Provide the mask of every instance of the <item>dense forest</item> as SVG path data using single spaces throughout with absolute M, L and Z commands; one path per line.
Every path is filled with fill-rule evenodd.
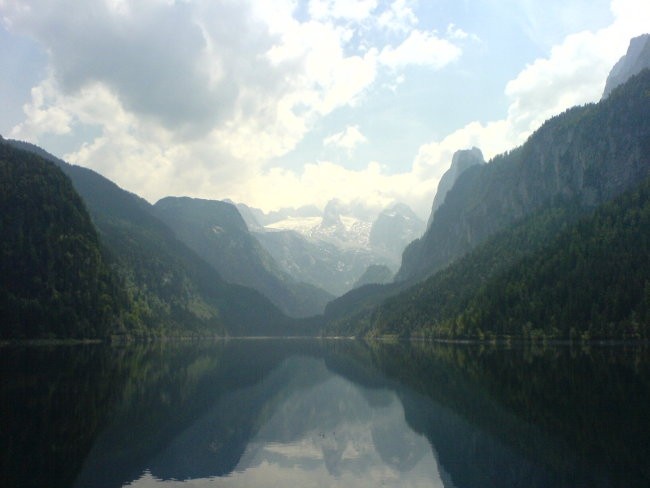
M 395 283 L 364 285 L 329 303 L 323 316 L 300 320 L 289 318 L 260 291 L 226 281 L 221 273 L 238 263 L 249 266 L 246 256 L 238 254 L 243 241 L 230 234 L 229 240 L 213 240 L 216 221 L 208 229 L 191 227 L 190 237 L 179 235 L 197 210 L 172 225 L 160 216 L 162 211 L 91 170 L 67 164 L 32 144 L 2 140 L 1 218 L 2 286 L 0 305 L 3 338 L 79 338 L 232 335 L 345 335 L 483 339 L 500 338 L 647 339 L 650 330 L 649 195 L 650 153 L 650 70 L 646 70 L 612 92 L 604 102 L 574 108 L 547 121 L 523 146 L 494 158 L 489 164 L 473 166 L 461 174 L 437 211 L 425 236 L 405 251 L 401 275 Z M 233 213 L 250 249 L 257 250 L 240 217 Z M 219 243 L 229 251 L 215 258 Z M 194 240 L 195 235 L 203 236 L 200 247 Z M 309 309 L 313 303 L 296 303 Z M 409 266 L 418 270 L 409 276 Z
M 650 269 L 647 265 L 647 219 L 644 214 L 647 185 L 637 187 L 650 175 L 650 71 L 646 70 L 613 92 L 604 102 L 571 109 L 545 123 L 523 146 L 494 158 L 489 164 L 472 167 L 462 174 L 436 213 L 427 234 L 404 253 L 402 277 L 409 266 L 416 275 L 390 286 L 363 287 L 331 303 L 326 310 L 324 334 L 419 336 L 442 338 L 540 337 L 553 338 L 647 338 L 649 329 L 648 300 Z M 627 191 L 625 197 L 605 207 L 600 206 Z M 420 282 L 427 271 L 438 270 Z
M 366 333 L 443 338 L 500 338 L 504 337 L 582 339 L 647 339 L 650 333 L 650 257 L 647 251 L 650 247 L 650 181 L 570 225 L 566 219 L 577 219 L 579 206 L 572 205 L 550 209 L 495 237 L 472 253 L 421 284 L 396 297 L 387 300 L 365 318 Z
M 571 199 L 586 207 L 597 206 L 634 187 L 650 175 L 650 70 L 646 70 L 612 92 L 608 98 L 598 103 L 574 107 L 548 120 L 520 147 L 496 156 L 487 164 L 474 166 L 463 172 L 448 193 L 443 204 L 435 211 L 430 226 L 424 236 L 406 247 L 396 279 L 400 281 L 419 281 L 440 270 L 498 232 L 560 199 Z
M 43 243 L 42 236 L 50 236 L 44 229 L 50 221 L 66 231 L 76 228 L 69 215 L 42 214 L 28 226 L 33 238 L 33 251 L 18 242 L 19 237 L 3 232 L 4 268 L 19 270 L 13 263 L 21 259 L 30 260 L 36 249 L 41 253 L 39 261 L 30 261 L 32 268 L 20 270 L 21 280 L 41 282 L 40 273 L 46 273 L 50 280 L 67 278 L 67 286 L 83 290 L 93 300 L 67 293 L 68 302 L 62 302 L 59 289 L 44 287 L 57 301 L 40 295 L 32 288 L 3 293 L 3 315 L 8 317 L 5 323 L 38 324 L 28 335 L 7 328 L 3 338 L 106 338 L 120 339 L 199 335 L 271 335 L 292 332 L 291 322 L 263 296 L 254 290 L 225 282 L 217 271 L 176 238 L 173 232 L 153 214 L 152 206 L 140 197 L 125 191 L 92 170 L 67 164 L 33 145 L 16 141 L 7 141 L 2 144 L 13 156 L 6 163 L 3 192 L 7 192 L 6 210 L 3 214 L 3 228 L 21 217 L 25 202 L 37 199 L 39 192 L 45 192 L 53 202 L 43 207 L 46 212 L 68 200 L 76 202 L 83 211 L 86 241 L 91 242 L 98 266 L 90 266 L 98 276 L 105 276 L 111 293 L 95 292 L 82 273 L 74 278 L 70 274 L 84 262 L 83 246 L 77 246 L 66 254 L 67 263 L 56 261 L 49 249 L 57 246 Z M 36 161 L 41 172 L 57 175 L 68 186 L 65 196 L 56 192 L 56 185 L 42 183 L 23 188 L 21 198 L 14 195 L 18 186 L 8 176 L 23 167 L 26 180 L 39 180 L 30 162 Z M 52 327 L 51 320 L 67 324 L 68 329 L 60 330 Z M 8 274 L 4 286 L 13 290 L 17 283 L 8 281 Z M 16 292 L 20 295 L 21 303 L 16 302 Z M 40 320 L 47 314 L 50 320 Z M 101 304 L 95 295 L 103 298 Z
M 125 328 L 124 316 L 128 306 L 128 298 L 108 266 L 95 229 L 81 199 L 66 176 L 52 164 L 35 155 L 12 147 L 4 141 L 0 141 L 0 338 L 93 338 L 104 337 Z

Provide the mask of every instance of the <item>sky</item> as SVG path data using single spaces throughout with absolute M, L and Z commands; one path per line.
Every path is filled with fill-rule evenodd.
M 521 144 L 545 120 L 575 105 L 599 101 L 609 70 L 626 51 L 631 38 L 650 31 L 650 0 L 83 0 L 0 0 L 0 135 L 34 143 L 69 162 L 89 167 L 152 202 L 169 195 L 231 200 L 267 210 L 313 204 L 322 208 L 332 198 L 380 209 L 397 201 L 409 204 L 423 219 L 427 218 L 438 182 L 456 150 L 479 147 L 487 159 Z

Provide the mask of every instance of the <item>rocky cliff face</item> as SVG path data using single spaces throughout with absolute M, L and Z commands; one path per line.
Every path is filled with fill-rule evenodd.
M 464 171 L 473 166 L 486 163 L 480 149 L 474 147 L 468 150 L 460 150 L 455 152 L 452 158 L 452 162 L 449 169 L 443 175 L 439 183 L 434 199 L 430 216 L 427 225 L 428 229 L 430 226 L 436 211 L 443 203 L 449 190 L 453 187 L 458 178 Z
M 298 282 L 282 271 L 271 255 L 264 249 L 249 231 L 245 222 L 235 206 L 226 202 L 179 197 L 167 197 L 154 204 L 156 215 L 172 229 L 178 238 L 218 271 L 225 280 L 258 290 L 289 316 L 304 317 L 321 313 L 331 296 L 323 290 L 311 285 Z
M 546 122 L 522 147 L 493 159 L 489 164 L 468 168 L 458 179 L 435 214 L 430 227 L 422 238 L 412 243 L 404 252 L 401 268 L 396 277 L 397 281 L 414 281 L 424 278 L 467 252 L 488 237 L 534 211 L 559 199 L 570 199 L 586 206 L 592 206 L 608 200 L 650 176 L 650 71 L 646 70 L 598 104 L 574 108 Z
M 383 255 L 392 262 L 396 263 L 395 269 L 399 263 L 401 255 L 406 246 L 415 239 L 421 236 L 424 231 L 424 222 L 415 215 L 411 208 L 404 204 L 398 203 L 389 207 L 380 213 L 372 225 L 369 236 L 369 241 L 370 247 L 378 253 Z
M 650 34 L 644 34 L 631 40 L 626 54 L 615 64 L 608 77 L 602 98 L 606 98 L 611 93 L 613 89 L 626 82 L 632 76 L 639 73 L 646 68 L 650 68 Z

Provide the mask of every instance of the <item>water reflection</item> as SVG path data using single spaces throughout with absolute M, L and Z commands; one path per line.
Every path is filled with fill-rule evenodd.
M 3 349 L 0 354 L 2 411 L 0 443 L 2 478 L 12 486 L 144 487 L 345 486 L 426 486 L 463 487 L 518 486 L 650 486 L 650 451 L 646 443 L 650 430 L 650 366 L 645 349 L 608 348 L 577 350 L 564 347 L 542 349 L 314 341 L 236 341 L 198 345 L 158 344 L 154 346 L 32 349 Z
M 228 486 L 237 487 L 260 486 L 442 486 L 431 447 L 423 436 L 412 431 L 405 420 L 403 407 L 395 393 L 385 389 L 374 391 L 364 388 L 328 371 L 324 360 L 299 356 L 286 360 L 261 383 L 226 395 L 207 413 L 179 435 L 151 465 L 150 470 L 130 486 L 138 487 L 183 485 L 176 479 L 188 479 L 187 486 Z M 265 402 L 261 420 L 233 472 L 217 483 L 209 477 L 214 455 L 219 449 L 222 436 L 221 417 L 236 409 L 250 410 L 260 401 Z

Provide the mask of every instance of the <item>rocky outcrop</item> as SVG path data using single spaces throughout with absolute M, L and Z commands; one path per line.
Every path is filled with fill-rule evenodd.
M 452 158 L 452 162 L 449 169 L 445 172 L 440 180 L 434 199 L 430 216 L 426 226 L 429 228 L 434 217 L 436 211 L 442 204 L 445 200 L 447 194 L 454 185 L 460 175 L 470 167 L 481 164 L 486 164 L 483 155 L 480 149 L 475 146 L 470 149 L 456 151 Z
M 569 200 L 585 206 L 593 206 L 608 200 L 639 183 L 650 175 L 650 70 L 645 70 L 598 104 L 573 108 L 551 119 L 535 132 L 522 147 L 494 158 L 490 163 L 469 168 L 461 175 L 436 212 L 430 227 L 422 238 L 412 243 L 403 253 L 402 266 L 395 279 L 399 281 L 417 281 L 435 272 L 472 249 L 492 235 L 535 211 L 560 199 Z
M 631 39 L 627 52 L 614 66 L 607 79 L 606 84 L 602 98 L 606 98 L 614 89 L 627 81 L 632 76 L 642 71 L 643 69 L 650 68 L 650 34 L 645 34 Z

